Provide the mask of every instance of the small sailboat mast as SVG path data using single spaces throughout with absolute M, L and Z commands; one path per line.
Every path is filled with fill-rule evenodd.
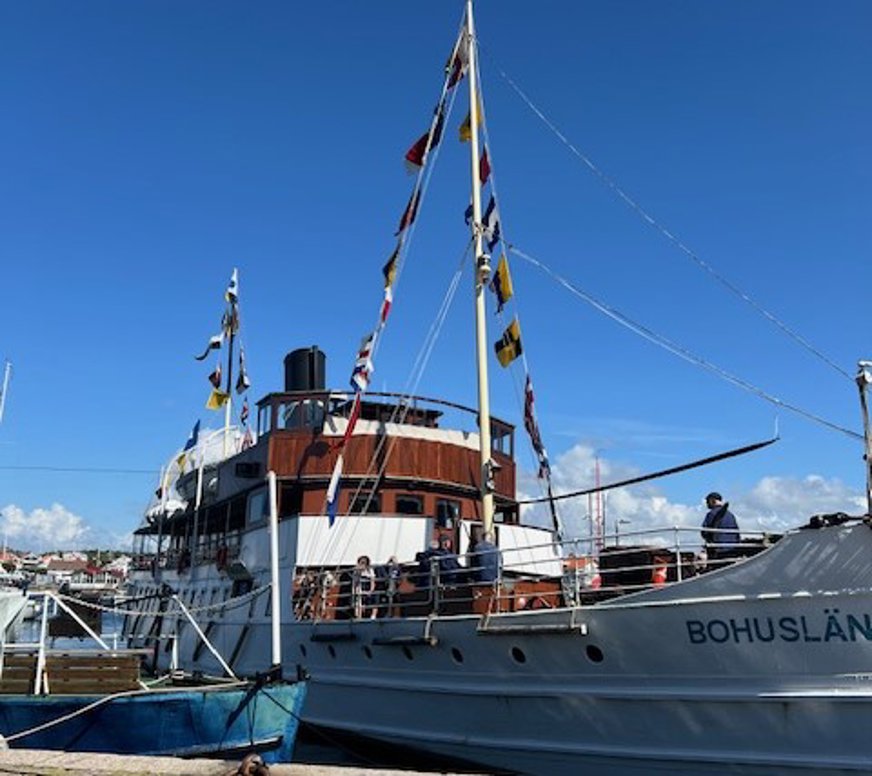
M 856 380 L 859 390 L 864 433 L 864 459 L 866 474 L 867 515 L 872 517 L 872 427 L 870 423 L 867 398 L 867 388 L 872 382 L 872 361 L 862 361 L 858 361 L 858 371 Z
M 483 250 L 481 191 L 479 168 L 478 103 L 477 64 L 472 0 L 468 0 L 466 17 L 468 52 L 468 74 L 470 109 L 470 140 L 472 199 L 472 217 L 470 221 L 474 246 L 475 268 L 474 277 L 479 428 L 480 444 L 480 461 L 481 505 L 483 528 L 486 533 L 493 530 L 494 500 L 494 465 L 491 453 L 491 428 L 487 363 L 488 352 L 485 307 L 485 290 L 491 273 L 490 258 Z
M 0 422 L 2 422 L 11 372 L 11 362 L 7 360 L 5 363 L 2 387 L 0 390 Z

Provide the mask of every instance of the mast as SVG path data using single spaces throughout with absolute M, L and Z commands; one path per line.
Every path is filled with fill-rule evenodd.
M 872 382 L 872 374 L 869 370 L 872 365 L 872 361 L 866 361 L 860 360 L 858 364 L 858 372 L 855 380 L 859 389 L 861 408 L 864 430 L 864 457 L 866 476 L 867 516 L 872 517 L 872 427 L 870 421 L 867 400 L 867 388 Z
M 227 398 L 225 404 L 224 432 L 223 437 L 223 454 L 226 459 L 228 454 L 229 440 L 229 433 L 231 418 L 233 384 L 232 383 L 233 355 L 234 337 L 237 324 L 237 300 L 228 296 L 228 301 L 230 305 L 229 319 L 228 354 L 226 389 Z M 232 279 L 237 277 L 237 268 L 233 269 Z
M 9 381 L 11 373 L 11 362 L 6 359 L 4 370 L 2 389 L 0 389 L 0 422 L 2 422 L 6 399 Z
M 484 533 L 491 533 L 493 529 L 494 501 L 494 467 L 491 455 L 491 427 L 487 363 L 487 337 L 485 307 L 485 290 L 490 274 L 490 257 L 483 252 L 483 239 L 479 169 L 478 103 L 477 65 L 472 0 L 467 0 L 468 73 L 470 108 L 470 142 L 473 215 L 471 221 L 475 261 L 474 284 L 475 304 L 480 456 L 481 508 Z

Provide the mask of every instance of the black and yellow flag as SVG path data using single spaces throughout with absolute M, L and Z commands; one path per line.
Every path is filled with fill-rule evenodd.
M 507 260 L 505 254 L 502 254 L 498 263 L 497 269 L 490 282 L 490 287 L 497 299 L 497 312 L 501 312 L 505 304 L 513 295 L 513 288 Z
M 523 352 L 521 340 L 520 326 L 517 319 L 514 319 L 504 332 L 501 338 L 494 346 L 497 357 L 501 366 L 506 367 Z
M 229 400 L 229 394 L 221 391 L 217 389 L 213 389 L 206 404 L 206 408 L 212 410 L 217 410 L 223 407 L 225 403 Z
M 401 243 L 398 242 L 395 248 L 382 270 L 384 277 L 384 283 L 386 289 L 393 285 L 395 279 L 397 267 L 397 262 L 400 250 Z

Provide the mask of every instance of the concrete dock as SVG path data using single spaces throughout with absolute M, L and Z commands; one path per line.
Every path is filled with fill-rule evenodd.
M 20 776 L 235 776 L 242 761 L 231 761 L 85 753 L 70 753 L 54 751 L 14 749 L 0 751 L 0 775 L 16 774 Z M 375 769 L 357 766 L 300 764 L 275 764 L 269 766 L 269 776 L 412 776 L 440 773 L 436 771 L 425 772 L 419 771 Z M 459 776 L 454 773 L 445 776 Z

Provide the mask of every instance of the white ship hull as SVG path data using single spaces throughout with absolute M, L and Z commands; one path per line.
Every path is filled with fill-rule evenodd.
M 867 524 L 792 532 L 766 552 L 728 568 L 668 586 L 585 607 L 478 616 L 291 622 L 290 601 L 283 601 L 283 661 L 287 674 L 299 665 L 311 673 L 311 683 L 304 716 L 311 723 L 509 771 L 535 774 L 592 773 L 603 776 L 660 772 L 762 774 L 872 773 L 872 751 L 867 732 L 872 722 L 872 531 Z M 198 618 L 217 648 L 240 674 L 253 673 L 269 662 L 269 604 L 263 595 L 222 612 L 204 611 Z M 219 665 L 188 627 L 180 636 L 179 651 L 183 667 L 218 672 Z M 219 576 L 193 581 L 167 576 L 163 581 L 184 593 L 189 584 L 213 591 Z M 151 625 L 147 617 L 133 631 L 146 633 Z

